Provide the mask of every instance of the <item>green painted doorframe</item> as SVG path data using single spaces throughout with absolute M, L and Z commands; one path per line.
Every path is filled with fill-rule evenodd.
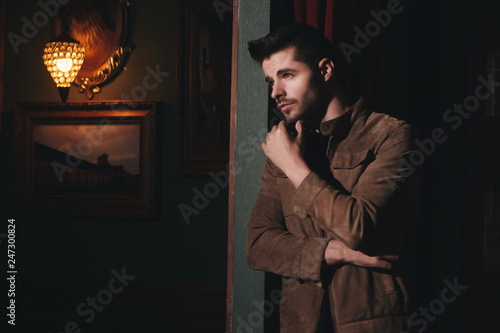
M 270 24 L 270 0 L 233 0 L 233 15 L 234 21 L 233 32 L 233 75 L 231 123 L 231 157 L 232 162 L 229 201 L 229 235 L 227 322 L 227 332 L 264 332 L 264 315 L 263 302 L 265 290 L 265 273 L 252 270 L 248 267 L 246 256 L 246 224 L 250 216 L 252 207 L 258 192 L 265 157 L 260 146 L 267 132 L 268 94 L 261 67 L 251 59 L 247 50 L 247 41 L 269 34 Z

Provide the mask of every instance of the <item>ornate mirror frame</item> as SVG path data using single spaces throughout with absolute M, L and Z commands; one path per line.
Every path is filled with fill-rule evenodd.
M 54 29 L 56 37 L 64 32 L 70 36 L 82 43 L 86 50 L 85 60 L 73 84 L 78 87 L 80 93 L 84 93 L 88 99 L 92 99 L 95 94 L 100 92 L 101 86 L 105 84 L 117 74 L 123 66 L 127 55 L 132 51 L 131 47 L 125 45 L 129 17 L 128 8 L 132 5 L 130 1 L 122 0 L 73 0 L 66 5 L 62 6 L 59 13 L 54 19 Z

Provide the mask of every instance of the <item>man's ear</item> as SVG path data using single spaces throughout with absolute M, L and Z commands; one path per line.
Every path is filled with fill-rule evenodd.
M 326 82 L 333 78 L 334 64 L 332 60 L 328 58 L 323 58 L 319 63 L 318 67 L 319 65 L 320 72 L 325 82 Z

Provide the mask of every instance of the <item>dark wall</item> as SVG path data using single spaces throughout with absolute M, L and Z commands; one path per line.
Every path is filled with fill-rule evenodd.
M 58 219 L 46 217 L 32 219 L 16 218 L 16 236 L 18 271 L 18 322 L 20 326 L 32 324 L 40 329 L 62 332 L 67 321 L 75 321 L 83 331 L 127 332 L 124 327 L 130 327 L 131 332 L 142 332 L 175 326 L 184 320 L 188 327 L 204 325 L 203 319 L 219 325 L 218 319 L 223 321 L 227 254 L 227 188 L 223 188 L 198 215 L 192 215 L 188 225 L 177 208 L 180 203 L 192 204 L 194 188 L 202 189 L 211 179 L 205 176 L 180 176 L 175 174 L 175 144 L 177 11 L 176 1 L 137 1 L 130 9 L 131 16 L 128 42 L 133 48 L 124 69 L 111 83 L 104 86 L 101 93 L 95 95 L 94 100 L 115 100 L 126 99 L 136 85 L 141 85 L 148 65 L 153 69 L 159 65 L 160 71 L 170 73 L 154 90 L 148 91 L 147 100 L 160 100 L 164 120 L 157 128 L 162 134 L 160 182 L 159 218 L 154 221 L 140 220 Z M 1 179 L 0 210 L 2 233 L 6 231 L 6 219 L 17 217 L 12 215 L 13 163 L 13 119 L 12 114 L 15 103 L 60 101 L 57 90 L 43 64 L 41 56 L 44 44 L 54 37 L 52 20 L 48 22 L 25 44 L 20 44 L 17 54 L 7 38 L 5 48 L 5 90 L 3 128 L 0 137 L 0 175 Z M 106 286 L 112 277 L 112 269 L 120 272 L 122 268 L 135 278 L 112 302 L 89 323 L 83 322 L 88 316 L 79 316 L 75 310 L 77 306 Z M 34 14 L 42 10 L 36 1 L 7 1 L 6 14 L 6 31 L 22 35 L 23 17 L 31 21 Z M 208 312 L 196 322 L 179 311 L 184 307 L 185 312 L 193 314 L 200 308 Z M 74 86 L 67 101 L 87 100 Z
M 486 117 L 486 101 L 481 101 L 475 111 L 463 118 L 459 127 L 444 118 L 446 113 L 456 105 L 461 105 L 471 96 L 475 96 L 475 88 L 479 85 L 478 76 L 487 76 L 487 49 L 498 49 L 496 38 L 500 32 L 497 18 L 500 11 L 500 3 L 496 1 L 451 1 L 413 0 L 400 2 L 405 6 L 405 11 L 392 22 L 388 29 L 386 54 L 384 63 L 382 111 L 407 120 L 417 127 L 421 142 L 427 142 L 424 166 L 424 178 L 421 189 L 419 219 L 414 238 L 414 273 L 417 296 L 418 313 L 412 318 L 415 328 L 427 332 L 488 332 L 496 330 L 495 315 L 496 303 L 499 296 L 497 284 L 498 272 L 483 272 L 484 214 L 484 188 L 497 178 L 498 162 L 491 161 L 487 154 L 496 155 L 499 129 L 498 119 Z M 450 289 L 448 283 L 459 285 L 453 301 L 444 302 L 442 295 Z M 432 134 L 437 129 L 442 129 L 447 137 L 443 143 L 431 142 Z

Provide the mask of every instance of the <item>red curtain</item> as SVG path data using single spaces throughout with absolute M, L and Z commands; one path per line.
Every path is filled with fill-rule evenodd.
M 328 13 L 333 14 L 333 8 L 334 0 L 326 0 L 322 1 L 318 0 L 294 0 L 295 10 L 295 22 L 302 22 L 315 27 L 319 29 L 324 31 L 325 34 L 331 41 L 333 37 L 333 15 L 328 15 Z M 324 22 L 322 23 L 320 27 L 320 22 Z
M 380 34 L 372 38 L 368 46 L 362 48 L 360 52 L 351 56 L 348 60 L 339 48 L 342 42 L 355 47 L 356 27 L 364 31 L 366 24 L 374 19 L 370 11 L 376 12 L 387 8 L 387 0 L 294 0 L 294 6 L 295 22 L 304 22 L 321 30 L 337 47 L 339 55 L 336 66 L 336 74 L 352 103 L 363 94 L 365 100 L 371 107 L 378 109 L 383 69 L 383 59 L 386 28 L 382 28 Z

